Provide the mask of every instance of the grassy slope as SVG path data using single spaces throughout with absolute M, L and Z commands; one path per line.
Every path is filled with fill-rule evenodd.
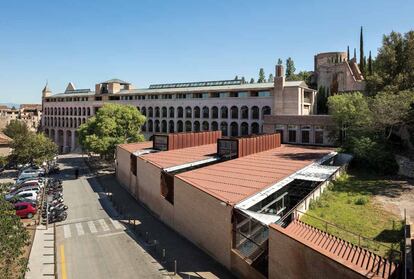
M 325 220 L 339 227 L 355 233 L 378 241 L 386 245 L 399 249 L 399 243 L 402 233 L 402 223 L 398 216 L 386 211 L 379 205 L 373 203 L 373 196 L 378 193 L 383 192 L 389 182 L 379 179 L 361 174 L 354 174 L 352 175 L 345 175 L 338 179 L 328 191 L 325 191 L 321 198 L 312 204 L 308 214 Z M 328 225 L 328 232 L 330 233 L 357 244 L 359 243 L 358 237 L 344 231 Z M 381 255 L 386 255 L 390 253 L 387 248 L 376 244 L 372 241 L 361 239 L 361 245 Z M 325 224 L 317 219 L 304 215 L 301 220 L 320 229 L 325 230 Z

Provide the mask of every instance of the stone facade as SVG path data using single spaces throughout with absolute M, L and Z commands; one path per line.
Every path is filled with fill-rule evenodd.
M 262 133 L 264 116 L 271 115 L 274 110 L 283 114 L 300 115 L 314 114 L 315 109 L 315 101 L 316 91 L 311 89 L 302 81 L 285 81 L 282 67 L 273 83 L 265 83 L 243 84 L 239 81 L 216 81 L 169 85 L 157 85 L 144 89 L 133 89 L 132 85 L 124 81 L 115 79 L 97 84 L 94 91 L 87 89 L 75 89 L 73 84 L 63 93 L 53 95 L 50 89 L 46 86 L 42 92 L 44 112 L 42 123 L 42 130 L 59 145 L 61 153 L 75 150 L 78 146 L 76 129 L 96 112 L 105 103 L 129 104 L 134 106 L 148 118 L 142 130 L 147 139 L 155 133 L 186 132 L 212 130 L 221 130 L 224 136 L 237 136 Z
M 330 52 L 326 53 L 320 53 L 315 56 L 315 67 L 314 71 L 316 76 L 318 89 L 322 87 L 329 93 L 331 94 L 354 91 L 363 91 L 365 88 L 365 81 L 356 61 L 356 59 L 348 59 L 346 52 Z
M 6 107 L 0 107 L 0 130 L 4 129 L 12 120 L 16 120 L 23 121 L 27 126 L 29 130 L 33 131 L 37 131 L 39 127 L 41 119 L 42 113 L 42 106 L 39 104 L 22 104 L 19 109 L 14 109 Z

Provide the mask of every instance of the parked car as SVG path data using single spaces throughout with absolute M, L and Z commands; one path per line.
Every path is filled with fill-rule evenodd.
M 17 184 L 21 184 L 24 181 L 30 178 L 33 179 L 37 178 L 41 175 L 37 172 L 26 172 L 28 173 L 23 173 L 19 175 L 18 179 L 16 181 Z
M 30 179 L 26 180 L 20 184 L 16 184 L 11 187 L 10 192 L 15 191 L 24 187 L 33 186 L 37 186 L 41 188 L 45 187 L 44 186 L 44 184 L 43 180 L 35 179 Z
M 30 191 L 35 191 L 37 193 L 41 190 L 40 186 L 36 185 L 28 185 L 30 186 L 25 186 L 10 192 L 10 193 L 6 195 L 6 200 L 9 195 L 11 196 L 14 196 L 21 192 Z
M 28 190 L 29 191 L 22 191 L 15 194 L 9 194 L 5 196 L 5 199 L 8 201 L 14 198 L 15 197 L 20 197 L 28 199 L 33 201 L 37 201 L 37 193 L 36 191 L 32 191 Z
M 10 203 L 15 204 L 21 202 L 26 202 L 30 203 L 33 207 L 37 207 L 37 202 L 29 199 L 23 198 L 25 197 L 16 196 L 14 197 L 10 200 L 9 201 Z
M 38 176 L 44 176 L 45 172 L 46 171 L 42 168 L 37 168 L 29 167 L 31 168 L 26 168 L 20 171 L 18 175 L 19 177 L 21 176 L 33 174 L 38 174 Z
M 36 214 L 37 210 L 35 207 L 33 207 L 31 203 L 27 202 L 20 202 L 15 204 L 16 215 L 17 215 L 22 218 L 31 218 Z

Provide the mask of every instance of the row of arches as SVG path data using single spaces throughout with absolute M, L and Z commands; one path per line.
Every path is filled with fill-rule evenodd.
M 186 121 L 179 120 L 175 122 L 171 120 L 167 122 L 167 120 L 154 120 L 156 121 L 150 119 L 142 128 L 143 132 L 156 133 L 191 132 L 208 131 L 212 130 L 213 131 L 221 130 L 224 137 L 225 136 L 243 136 L 251 134 L 256 134 L 260 133 L 260 125 L 256 122 L 250 124 L 250 128 L 248 122 L 242 122 L 239 126 L 239 123 L 235 122 L 231 122 L 230 125 L 225 121 L 220 122 L 215 121 L 211 122 L 211 124 L 207 121 L 196 121 L 192 122 L 188 120 Z
M 59 115 L 78 116 L 89 116 L 91 115 L 91 111 L 90 107 L 68 107 L 64 108 L 58 107 L 46 107 L 44 110 L 44 114 L 47 115 Z
M 46 116 L 48 117 L 44 117 L 44 126 L 53 127 L 72 128 L 77 128 L 82 124 L 86 122 L 86 117 L 59 117 L 52 117 Z
M 52 140 L 58 145 L 59 151 L 61 153 L 69 152 L 75 149 L 79 144 L 77 140 L 78 135 L 77 131 L 70 130 L 54 129 L 45 128 L 44 131 L 45 135 L 49 137 Z
M 190 106 L 184 107 L 180 107 L 174 108 L 176 107 L 144 107 L 138 108 L 142 114 L 150 118 L 161 118 L 200 118 L 209 119 L 207 118 L 216 119 L 220 118 L 223 119 L 253 119 L 257 120 L 262 119 L 266 115 L 271 115 L 271 110 L 270 106 L 265 106 L 260 109 L 258 106 L 253 106 L 249 108 L 248 106 L 241 106 L 240 108 L 236 106 L 226 107 L 228 106 L 221 106 L 220 108 L 216 106 L 211 107 L 205 106 L 201 108 L 199 106 L 191 107 Z

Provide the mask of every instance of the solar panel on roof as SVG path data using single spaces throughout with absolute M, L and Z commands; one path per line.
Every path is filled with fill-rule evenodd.
M 149 89 L 158 89 L 173 88 L 194 87 L 216 86 L 229 85 L 238 85 L 242 84 L 242 80 L 222 80 L 220 81 L 215 81 L 195 82 L 183 83 L 163 84 L 157 84 L 151 85 L 150 84 Z

